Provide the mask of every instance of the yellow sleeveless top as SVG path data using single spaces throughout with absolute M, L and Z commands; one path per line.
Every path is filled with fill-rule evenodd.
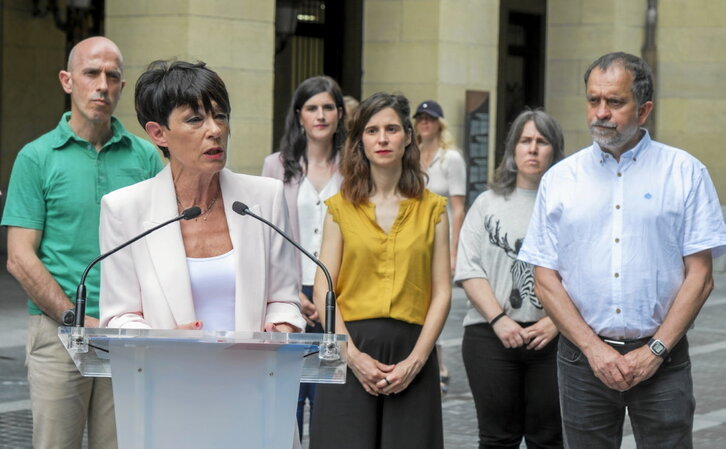
M 375 207 L 372 203 L 356 206 L 344 199 L 340 193 L 326 200 L 328 211 L 341 230 L 343 242 L 342 258 L 336 284 L 337 303 L 344 321 L 352 321 L 376 318 L 391 318 L 414 324 L 423 325 L 431 300 L 432 262 L 435 228 L 446 209 L 446 199 L 425 189 L 421 199 L 407 199 L 400 202 L 398 214 L 388 234 L 379 227 L 375 218 Z

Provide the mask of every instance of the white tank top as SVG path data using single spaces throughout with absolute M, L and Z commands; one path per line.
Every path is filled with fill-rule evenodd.
M 196 316 L 203 324 L 203 330 L 224 331 L 235 331 L 235 262 L 234 249 L 225 254 L 208 258 L 187 258 L 187 262 L 191 284 L 192 294 Z

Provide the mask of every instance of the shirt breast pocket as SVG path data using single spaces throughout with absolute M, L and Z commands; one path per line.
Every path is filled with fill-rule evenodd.
M 139 168 L 123 167 L 116 169 L 114 175 L 110 178 L 109 182 L 111 190 L 114 190 L 131 185 L 144 180 L 148 178 L 146 171 Z
M 638 230 L 635 234 L 641 238 L 649 239 L 656 236 L 659 241 L 652 243 L 667 246 L 674 250 L 681 247 L 683 228 L 684 206 L 683 200 L 677 195 L 666 195 L 667 190 L 661 190 L 661 195 L 644 190 L 633 194 L 631 201 L 631 212 L 628 216 L 633 217 L 634 222 L 625 224 L 634 230 Z

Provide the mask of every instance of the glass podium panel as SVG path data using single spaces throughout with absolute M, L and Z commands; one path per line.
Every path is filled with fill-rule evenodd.
M 112 376 L 109 348 L 111 341 L 132 341 L 136 344 L 164 341 L 204 345 L 219 345 L 232 349 L 240 345 L 252 347 L 262 345 L 259 349 L 301 352 L 303 360 L 300 383 L 344 384 L 346 379 L 346 353 L 347 339 L 345 335 L 251 332 L 190 330 L 87 328 L 75 329 L 71 327 L 59 327 L 59 336 L 81 374 L 88 377 L 108 377 Z M 319 356 L 320 348 L 327 345 L 335 347 L 340 357 L 333 360 L 325 360 Z M 73 349 L 74 332 L 82 331 L 88 351 Z
M 197 449 L 201 447 L 252 447 L 262 449 L 290 449 L 298 437 L 295 427 L 295 411 L 300 382 L 342 384 L 346 379 L 346 337 L 342 335 L 245 332 L 222 332 L 181 330 L 95 329 L 61 327 L 58 334 L 82 375 L 96 377 L 112 377 L 119 449 L 154 449 L 170 447 L 177 449 Z

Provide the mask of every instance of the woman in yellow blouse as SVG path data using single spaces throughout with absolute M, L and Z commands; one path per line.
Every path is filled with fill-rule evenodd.
M 310 444 L 311 449 L 341 448 L 356 449 L 443 448 L 443 439 L 438 367 L 433 347 L 448 314 L 451 294 L 449 275 L 449 234 L 445 199 L 427 190 L 410 119 L 410 107 L 407 99 L 400 95 L 378 93 L 363 101 L 353 116 L 343 154 L 341 192 L 329 199 L 320 258 L 328 267 L 334 280 L 338 303 L 337 330 L 349 334 L 347 358 L 350 369 L 346 385 L 322 385 L 318 387 Z M 324 278 L 319 271 L 315 283 L 316 304 L 324 305 Z M 324 315 L 324 308 L 319 306 L 319 314 Z

